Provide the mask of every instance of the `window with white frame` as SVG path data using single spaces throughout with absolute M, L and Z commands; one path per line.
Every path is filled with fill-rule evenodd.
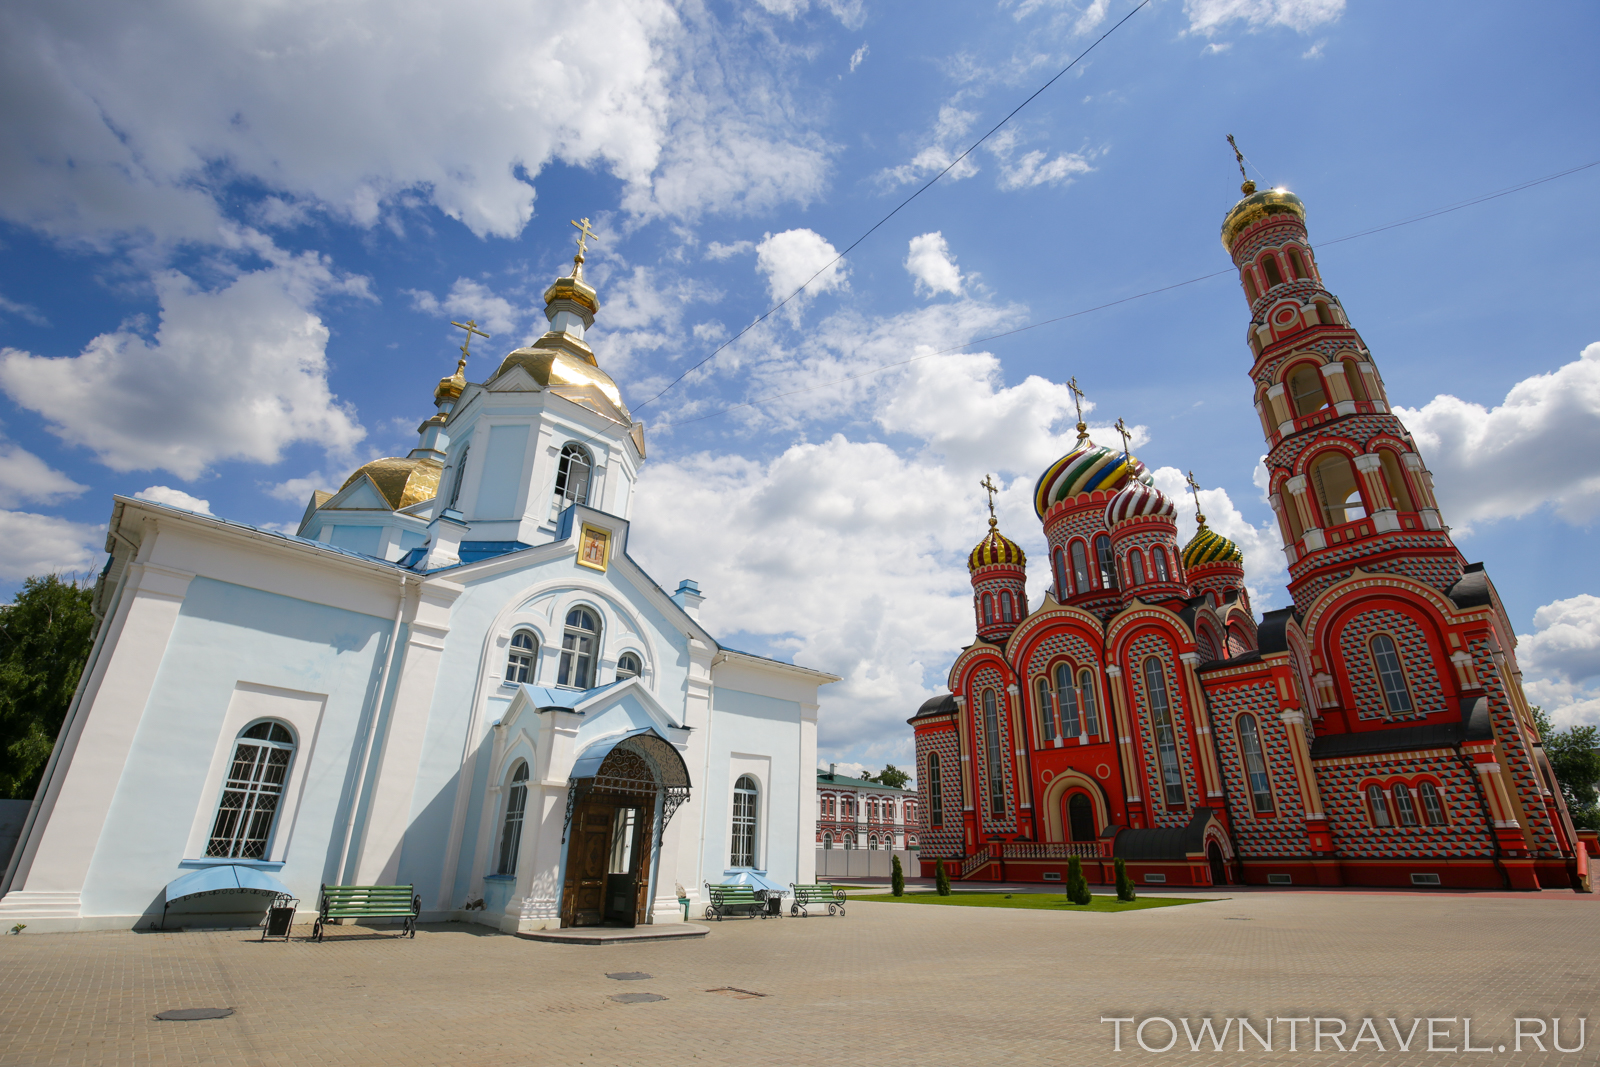
M 1080 674 L 1080 700 L 1084 722 L 1084 732 L 1091 737 L 1098 736 L 1100 732 L 1094 684 L 1089 670 L 1083 670 Z
M 510 644 L 505 675 L 505 681 L 512 684 L 531 683 L 535 680 L 537 649 L 537 639 L 531 630 L 519 629 L 513 633 Z
M 1254 716 L 1245 713 L 1238 718 L 1238 732 L 1254 808 L 1257 813 L 1267 813 L 1273 810 L 1272 791 L 1260 741 L 1258 724 Z
M 1366 790 L 1372 825 L 1378 828 L 1387 828 L 1393 826 L 1386 798 L 1382 787 L 1376 784 L 1371 784 Z
M 528 794 L 529 767 L 525 761 L 519 761 L 511 776 L 504 813 L 497 871 L 500 875 L 515 875 L 517 866 Z
M 584 608 L 573 608 L 567 615 L 559 664 L 557 685 L 581 689 L 593 688 L 595 655 L 599 640 L 599 626 L 592 611 Z
M 1077 739 L 1083 734 L 1083 726 L 1077 693 L 1072 685 L 1073 677 L 1070 665 L 1060 663 L 1055 670 L 1056 693 L 1059 704 L 1063 734 L 1066 739 Z
M 574 443 L 569 443 L 561 449 L 552 505 L 552 518 L 571 504 L 588 504 L 593 462 L 588 450 Z
M 641 664 L 638 656 L 630 652 L 625 652 L 619 657 L 617 667 L 617 678 L 621 680 L 627 678 L 639 676 L 642 672 Z
M 1143 663 L 1148 699 L 1156 737 L 1161 776 L 1166 804 L 1171 807 L 1181 807 L 1186 803 L 1176 744 L 1176 733 L 1169 703 L 1165 673 L 1159 658 L 1151 655 Z
M 733 801 L 731 861 L 730 866 L 752 868 L 756 866 L 756 830 L 759 798 L 757 784 L 753 776 L 743 775 L 735 782 Z
M 1417 789 L 1422 802 L 1425 819 L 1428 826 L 1447 826 L 1447 820 L 1437 788 L 1432 782 L 1422 781 Z
M 250 726 L 239 734 L 206 850 L 207 857 L 263 859 L 267 856 L 276 815 L 287 780 L 295 745 L 292 733 L 281 722 L 265 721 Z
M 1392 714 L 1403 714 L 1411 712 L 1413 707 L 1403 671 L 1393 639 L 1385 633 L 1372 636 L 1370 648 L 1383 690 L 1388 711 Z
M 1416 810 L 1409 788 L 1403 783 L 1395 783 L 1392 791 L 1396 816 L 1400 827 L 1418 827 L 1418 822 Z

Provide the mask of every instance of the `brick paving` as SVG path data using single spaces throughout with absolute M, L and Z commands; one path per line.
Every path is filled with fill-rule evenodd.
M 1229 1036 L 1223 1052 L 1190 1053 L 1186 1037 L 1165 1055 L 1141 1051 L 1127 1029 L 1119 1054 L 1102 1016 L 1224 1017 L 1338 1017 L 1348 1021 L 1347 1045 L 1365 1016 L 1376 1016 L 1386 1050 L 1394 1047 L 1385 1018 L 1472 1017 L 1476 1045 L 1510 1044 L 1513 1016 L 1563 1017 L 1568 1045 L 1577 1042 L 1574 1021 L 1596 1005 L 1600 901 L 1564 892 L 1532 895 L 1247 892 L 1201 905 L 1113 914 L 854 903 L 847 917 L 716 922 L 704 940 L 591 947 L 536 943 L 462 924 L 425 925 L 412 941 L 340 927 L 325 944 L 260 942 L 250 933 L 102 933 L 0 937 L 0 1065 L 310 1065 L 337 1064 L 740 1065 L 744 1067 L 890 1062 L 924 1065 L 1269 1064 L 1303 1061 L 1348 1064 L 1600 1064 L 1600 1035 L 1588 1029 L 1583 1052 L 1428 1053 L 1423 1023 L 1411 1051 L 1313 1052 L 1306 1023 L 1291 1054 L 1279 1023 L 1271 1054 Z M 233 1007 L 237 1014 L 214 1022 L 159 1022 L 154 1012 L 185 1007 Z M 613 995 L 654 993 L 665 1000 L 619 1004 Z M 647 971 L 648 980 L 614 981 L 606 973 Z M 1147 1044 L 1165 1044 L 1164 1025 L 1151 1024 Z M 728 987 L 769 995 L 753 997 L 707 992 Z M 1459 1022 L 1440 1046 L 1461 1043 Z

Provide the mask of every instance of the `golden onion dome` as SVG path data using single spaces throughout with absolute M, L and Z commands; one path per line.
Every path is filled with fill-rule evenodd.
M 1020 546 L 999 533 L 996 519 L 990 516 L 990 529 L 986 535 L 970 552 L 968 561 L 969 573 L 974 572 L 981 567 L 999 564 L 1007 564 L 1021 568 L 1025 566 L 1026 557 Z
M 436 460 L 390 457 L 372 461 L 358 468 L 341 486 L 341 492 L 365 476 L 371 480 L 391 510 L 399 510 L 433 498 L 437 495 L 443 465 Z
M 1182 560 L 1185 568 L 1189 569 L 1204 564 L 1222 562 L 1243 563 L 1242 553 L 1232 541 L 1202 524 L 1188 544 L 1182 549 Z
M 1286 189 L 1278 188 L 1257 192 L 1254 182 L 1246 181 L 1241 188 L 1246 195 L 1229 210 L 1222 224 L 1221 235 L 1222 245 L 1231 251 L 1233 240 L 1245 227 L 1262 218 L 1276 214 L 1294 214 L 1303 221 L 1306 215 L 1306 209 L 1301 199 Z
M 434 395 L 436 401 L 457 401 L 462 394 L 467 383 L 464 374 L 466 360 L 464 356 L 459 362 L 456 370 L 453 375 L 440 380 Z
M 582 270 L 583 256 L 576 257 L 571 275 L 558 277 L 544 293 L 543 297 L 547 305 L 559 300 L 569 300 L 582 306 L 592 315 L 597 314 L 599 309 L 598 295 L 597 290 L 588 284 L 583 277 Z
M 499 376 L 514 367 L 521 367 L 542 387 L 580 403 L 585 401 L 581 395 L 568 395 L 567 390 L 588 387 L 596 389 L 630 422 L 631 417 L 612 378 L 593 361 L 571 350 L 561 334 L 547 334 L 530 346 L 516 350 L 507 355 L 491 379 Z

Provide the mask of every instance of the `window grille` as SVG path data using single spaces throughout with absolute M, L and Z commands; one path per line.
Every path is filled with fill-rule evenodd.
M 756 827 L 758 795 L 756 782 L 750 775 L 743 775 L 737 781 L 734 788 L 733 803 L 731 865 L 735 867 L 755 868 L 756 851 Z
M 208 857 L 262 859 L 266 857 L 275 818 L 287 778 L 294 749 L 293 734 L 282 724 L 268 721 L 256 724 L 242 732 L 236 745 L 206 851 Z
M 591 688 L 594 680 L 593 670 L 594 656 L 599 637 L 599 627 L 593 615 L 587 609 L 575 608 L 567 614 L 557 681 L 558 685 L 581 689 Z
M 983 709 L 991 815 L 995 818 L 1002 818 L 1005 814 L 1004 780 L 999 725 L 999 715 L 995 691 L 986 688 L 983 692 Z
M 1071 669 L 1063 663 L 1057 667 L 1055 673 L 1056 691 L 1060 705 L 1063 730 L 1063 736 L 1068 739 L 1078 739 L 1083 731 L 1078 696 L 1073 686 Z
M 1386 798 L 1382 789 L 1379 785 L 1373 784 L 1368 787 L 1367 792 L 1373 826 L 1380 828 L 1389 828 L 1392 824 Z
M 1056 712 L 1048 679 L 1040 676 L 1036 683 L 1040 726 L 1039 735 L 1041 744 L 1052 744 L 1056 736 Z
M 1089 584 L 1088 570 L 1084 545 L 1082 541 L 1074 541 L 1071 547 L 1071 557 L 1072 569 L 1075 585 L 1075 592 L 1081 593 L 1087 591 Z
M 511 779 L 511 784 L 508 791 L 499 852 L 498 874 L 515 875 L 517 866 L 528 792 L 527 784 L 529 771 L 527 762 L 519 761 Z
M 532 632 L 527 630 L 518 630 L 512 635 L 504 680 L 509 683 L 532 683 L 535 678 L 535 664 L 537 653 L 537 640 Z
M 1169 576 L 1166 553 L 1158 546 L 1152 549 L 1152 566 L 1155 580 L 1162 582 L 1169 582 Z
M 942 827 L 942 790 L 940 761 L 938 755 L 931 755 L 929 759 L 928 773 L 929 795 L 929 811 L 930 827 Z
M 1395 810 L 1399 825 L 1403 827 L 1416 827 L 1418 823 L 1415 807 L 1410 791 L 1406 785 L 1398 783 L 1393 786 L 1393 795 Z
M 1096 537 L 1095 544 L 1101 587 L 1108 590 L 1116 590 L 1118 586 L 1116 579 L 1116 569 L 1108 535 L 1103 534 Z
M 1146 580 L 1142 554 L 1136 549 L 1130 553 L 1129 558 L 1131 581 L 1132 585 L 1143 585 Z

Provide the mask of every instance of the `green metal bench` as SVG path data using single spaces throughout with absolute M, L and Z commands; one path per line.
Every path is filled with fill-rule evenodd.
M 717 884 L 705 883 L 709 899 L 703 913 L 705 919 L 715 918 L 720 922 L 726 915 L 738 912 L 753 913 L 763 919 L 767 917 L 767 903 L 756 896 L 754 888 L 745 884 Z
M 415 937 L 417 917 L 420 913 L 420 896 L 414 894 L 414 885 L 366 886 L 336 886 L 324 884 L 321 888 L 319 915 L 314 924 L 312 939 L 321 943 L 325 925 L 334 920 L 350 918 L 403 918 L 401 937 Z
M 791 883 L 795 898 L 790 910 L 792 916 L 808 916 L 807 906 L 826 904 L 830 915 L 845 915 L 845 907 L 846 895 L 843 889 L 827 884 L 819 884 L 803 885 Z

